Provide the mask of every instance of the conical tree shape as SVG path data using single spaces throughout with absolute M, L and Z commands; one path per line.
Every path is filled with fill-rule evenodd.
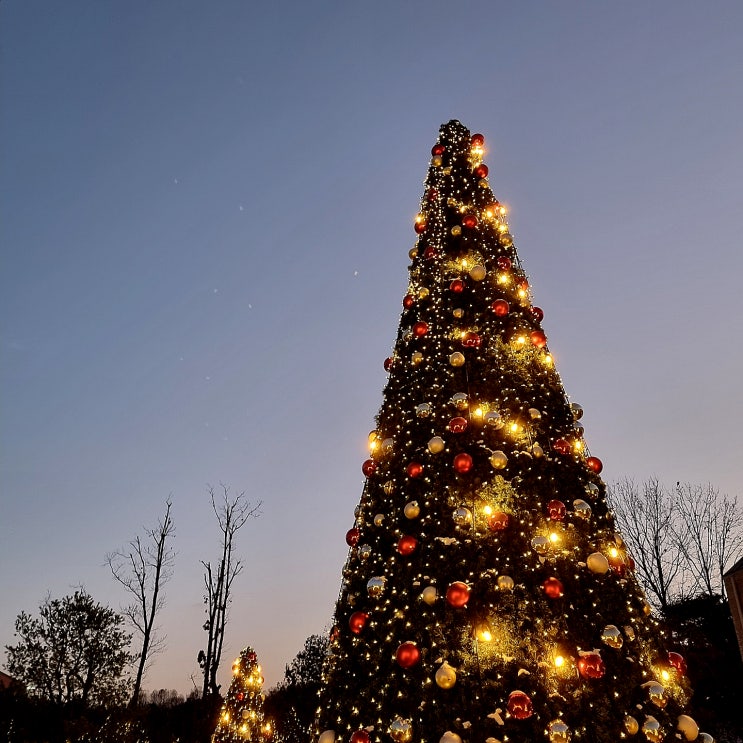
M 212 743 L 261 742 L 270 738 L 270 726 L 264 721 L 262 685 L 264 681 L 261 668 L 258 664 L 255 651 L 249 646 L 241 651 L 240 655 L 232 665 L 233 676 L 229 689 L 220 713 L 217 726 L 212 738 Z
M 384 363 L 390 374 L 363 471 L 367 478 L 354 524 L 346 536 L 349 546 L 313 739 L 320 742 L 481 743 L 660 741 L 695 739 L 695 722 L 682 714 L 689 697 L 683 658 L 671 650 L 633 574 L 632 565 L 607 504 L 599 459 L 588 455 L 579 406 L 569 403 L 547 348 L 540 309 L 532 305 L 529 286 L 506 223 L 505 210 L 493 196 L 482 159 L 484 139 L 454 120 L 443 126 L 433 150 L 420 211 L 399 330 L 393 355 Z

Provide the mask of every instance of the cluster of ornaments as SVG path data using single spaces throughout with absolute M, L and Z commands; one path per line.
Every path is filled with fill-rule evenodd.
M 545 313 L 531 304 L 529 283 L 519 263 L 505 219 L 505 209 L 489 192 L 487 165 L 481 162 L 485 139 L 477 133 L 469 141 L 469 182 L 489 199 L 477 206 L 455 195 L 444 200 L 438 187 L 428 186 L 414 228 L 419 240 L 412 252 L 411 284 L 403 300 L 403 317 L 395 351 L 383 363 L 391 378 L 385 393 L 392 411 L 369 436 L 370 455 L 361 466 L 366 490 L 345 540 L 351 550 L 345 574 L 363 582 L 365 591 L 344 592 L 347 605 L 340 603 L 334 637 L 347 633 L 357 648 L 374 625 L 379 606 L 394 590 L 386 572 L 395 559 L 412 561 L 435 538 L 449 544 L 462 539 L 505 539 L 511 530 L 525 530 L 526 517 L 513 505 L 496 504 L 485 511 L 463 501 L 451 508 L 448 536 L 434 536 L 420 525 L 427 515 L 425 498 L 434 497 L 433 483 L 452 481 L 461 492 L 476 493 L 480 486 L 497 478 L 516 480 L 537 461 L 566 470 L 583 489 L 567 498 L 557 492 L 541 503 L 538 516 L 531 513 L 530 560 L 543 567 L 552 565 L 561 533 L 579 533 L 592 549 L 575 555 L 575 571 L 626 582 L 635 564 L 608 520 L 599 485 L 603 463 L 585 447 L 582 407 L 536 389 L 534 399 L 521 399 L 510 389 L 501 389 L 493 399 L 480 398 L 467 387 L 442 395 L 465 371 L 497 366 L 499 360 L 528 367 L 534 381 L 561 390 L 541 324 Z M 689 716 L 680 715 L 674 732 L 648 712 L 665 710 L 671 696 L 663 684 L 653 679 L 643 686 L 644 704 L 626 714 L 616 739 L 642 735 L 651 743 L 659 743 L 671 736 L 684 740 L 712 741 Z M 622 653 L 637 639 L 631 624 L 600 622 L 595 635 L 602 647 L 576 648 L 566 662 L 575 671 L 576 683 L 599 684 L 606 678 L 608 653 Z M 449 691 L 457 687 L 462 670 L 444 656 L 435 661 L 413 637 L 398 636 L 393 657 L 400 675 L 424 666 L 444 705 Z M 329 727 L 320 734 L 318 743 L 369 743 L 388 740 L 405 743 L 421 739 L 412 709 L 410 716 L 395 716 L 381 727 L 370 722 L 344 735 Z M 435 610 L 460 611 L 465 624 L 480 600 L 464 569 L 460 579 L 421 583 L 418 599 Z M 528 687 L 505 689 L 491 718 L 500 726 L 540 719 Z M 493 230 L 500 255 L 488 261 L 474 247 L 466 259 L 447 253 L 450 244 L 476 244 L 472 236 Z M 538 584 L 547 602 L 570 603 L 566 577 L 557 570 Z M 540 720 L 549 743 L 569 743 L 574 734 L 565 718 Z M 438 142 L 432 150 L 431 169 L 447 177 L 452 168 L 445 145 Z M 671 670 L 677 681 L 685 675 L 685 661 L 676 652 L 654 662 Z M 513 595 L 518 587 L 512 576 L 502 572 L 493 579 L 498 591 Z M 370 536 L 376 530 L 392 537 L 391 554 L 374 554 L 385 541 Z M 439 743 L 462 743 L 462 730 L 442 730 Z M 490 629 L 485 621 L 471 628 L 478 641 L 489 642 Z M 468 317 L 467 302 L 477 299 L 487 318 Z M 396 504 L 395 527 L 385 509 L 369 510 L 371 503 Z M 418 378 L 432 380 L 429 390 L 415 387 Z M 430 276 L 445 278 L 440 289 L 431 286 Z M 595 541 L 586 536 L 592 528 L 603 536 Z M 566 411 L 558 420 L 549 414 L 554 409 Z M 468 743 L 501 743 L 494 738 Z M 405 426 L 384 425 L 403 419 Z M 593 510 L 600 510 L 600 529 Z M 454 308 L 444 317 L 443 307 Z

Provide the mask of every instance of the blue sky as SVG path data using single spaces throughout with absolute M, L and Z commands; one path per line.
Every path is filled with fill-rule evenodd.
M 510 223 L 568 396 L 584 405 L 587 444 L 604 462 L 607 482 L 624 475 L 711 483 L 733 496 L 740 495 L 741 391 L 740 215 L 743 211 L 743 94 L 741 89 L 743 8 L 740 3 L 438 2 L 257 2 L 4 0 L 0 13 L 0 645 L 11 642 L 15 614 L 83 584 L 98 600 L 117 606 L 124 598 L 104 567 L 104 556 L 156 520 L 169 493 L 174 501 L 177 561 L 161 623 L 169 642 L 145 684 L 188 692 L 203 639 L 200 560 L 215 559 L 218 537 L 205 488 L 223 482 L 263 503 L 263 515 L 242 530 L 237 548 L 247 567 L 236 583 L 224 667 L 246 645 L 255 646 L 271 686 L 309 634 L 325 630 L 337 597 L 348 529 L 364 483 L 360 468 L 385 381 L 382 363 L 395 339 L 422 184 L 439 126 L 453 117 L 486 136 L 492 189 L 510 208 Z

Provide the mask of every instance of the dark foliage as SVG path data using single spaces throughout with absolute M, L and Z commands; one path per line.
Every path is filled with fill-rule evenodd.
M 681 653 L 687 661 L 688 673 L 694 693 L 692 704 L 694 718 L 702 729 L 713 735 L 718 743 L 731 743 L 743 740 L 743 664 L 739 650 L 734 626 L 728 603 L 719 596 L 702 595 L 698 597 L 671 603 L 665 613 L 665 620 Z

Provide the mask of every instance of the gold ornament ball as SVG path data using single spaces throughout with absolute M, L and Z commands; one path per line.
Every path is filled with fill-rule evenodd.
M 497 579 L 497 585 L 500 590 L 504 590 L 509 591 L 513 590 L 515 583 L 512 577 L 505 575 L 500 575 Z
M 450 166 L 446 166 L 448 167 L 442 169 L 442 173 L 445 175 L 451 175 L 452 169 L 452 167 Z
M 445 660 L 435 673 L 435 681 L 438 686 L 443 689 L 450 689 L 456 684 L 456 670 Z
M 404 514 L 406 518 L 410 519 L 414 519 L 418 517 L 420 513 L 420 509 L 419 505 L 417 501 L 411 501 L 405 505 L 404 510 Z
M 414 247 L 409 250 L 408 257 L 409 255 L 410 260 L 413 260 L 417 257 L 418 253 L 418 248 Z
M 549 541 L 547 537 L 541 536 L 535 536 L 531 541 L 531 545 L 536 553 L 542 556 L 547 554 L 549 546 Z
M 541 458 L 544 455 L 544 451 L 542 447 L 537 443 L 535 443 L 532 447 L 532 455 L 537 458 Z
M 463 507 L 459 507 L 454 511 L 453 516 L 454 523 L 458 526 L 462 527 L 469 526 L 472 522 L 472 513 L 469 508 Z
M 462 743 L 462 740 L 460 736 L 450 731 L 446 731 L 442 737 L 440 738 L 439 743 Z
M 452 310 L 452 313 L 455 318 L 460 319 L 464 316 L 464 310 L 461 308 L 456 308 Z
M 445 446 L 445 442 L 442 438 L 438 436 L 433 436 L 428 442 L 427 446 L 429 451 L 433 454 L 439 453 L 444 450 Z
M 608 646 L 614 649 L 620 649 L 623 645 L 623 637 L 618 627 L 612 624 L 609 624 L 604 627 L 601 634 L 601 640 Z
M 573 501 L 573 505 L 574 511 L 576 516 L 584 520 L 588 520 L 591 517 L 592 511 L 591 507 L 588 502 L 582 499 L 577 499 Z
M 437 589 L 433 586 L 428 586 L 421 592 L 421 597 L 424 602 L 430 606 L 434 604 L 437 598 Z
M 390 725 L 389 730 L 390 735 L 396 743 L 408 743 L 412 738 L 412 725 L 410 720 L 405 720 L 397 716 Z
M 383 593 L 385 585 L 385 578 L 380 576 L 376 576 L 367 581 L 367 592 L 370 597 L 374 598 L 379 597 Z
M 415 412 L 417 417 L 422 418 L 426 418 L 430 416 L 431 412 L 431 405 L 428 403 L 423 403 L 416 406 Z
M 411 357 L 411 361 L 414 365 L 418 365 L 423 362 L 424 356 L 422 352 L 416 350 Z
M 668 700 L 666 695 L 666 691 L 663 685 L 658 682 L 649 682 L 647 685 L 647 689 L 650 701 L 657 707 L 661 709 L 665 708 Z
M 450 400 L 455 406 L 459 410 L 463 410 L 467 409 L 468 405 L 468 395 L 462 392 L 458 392 L 453 395 Z
M 464 354 L 458 351 L 453 353 L 449 357 L 449 361 L 450 365 L 456 367 L 460 367 L 464 365 L 466 360 Z
M 425 299 L 429 296 L 430 292 L 430 291 L 427 287 L 423 287 L 419 290 L 418 295 L 420 299 Z
M 631 735 L 635 735 L 639 730 L 639 724 L 637 720 L 631 715 L 627 715 L 624 720 L 624 725 L 627 732 Z
M 528 413 L 531 419 L 533 420 L 537 420 L 541 419 L 541 411 L 535 408 L 529 408 Z
M 335 743 L 336 738 L 336 734 L 334 730 L 326 730 L 319 736 L 318 743 Z
M 642 726 L 642 731 L 650 742 L 651 743 L 661 743 L 665 735 L 664 731 L 657 719 L 652 716 L 647 716 Z
M 486 188 L 490 185 L 489 184 L 487 179 L 480 179 L 478 182 L 478 186 L 482 188 Z
M 579 420 L 583 415 L 583 411 L 582 406 L 577 403 L 570 403 L 570 409 L 572 414 L 575 420 Z
M 700 732 L 698 739 L 700 743 L 715 743 L 715 739 L 710 734 L 703 732 L 701 734 Z
M 677 720 L 677 728 L 684 736 L 688 741 L 692 741 L 696 740 L 699 734 L 699 729 L 697 724 L 692 717 L 681 714 Z
M 504 469 L 508 463 L 508 459 L 505 453 L 501 451 L 496 451 L 491 454 L 489 461 L 491 465 L 494 469 Z
M 453 236 L 457 236 L 461 235 L 462 229 L 460 225 L 454 225 L 451 229 L 451 233 Z
M 508 232 L 502 233 L 500 238 L 501 242 L 504 246 L 509 247 L 513 244 L 512 236 Z
M 382 440 L 382 451 L 385 453 L 389 453 L 393 450 L 394 444 L 394 440 L 391 436 Z
M 439 156 L 434 156 L 432 159 L 432 165 L 435 167 L 439 167 L 441 166 L 443 161 L 441 157 Z
M 365 544 L 358 547 L 358 552 L 359 558 L 363 561 L 367 560 L 372 554 L 372 549 L 370 545 Z
M 503 427 L 504 423 L 501 416 L 498 412 L 494 411 L 489 411 L 485 414 L 484 419 L 486 424 L 496 429 L 499 429 Z
M 384 520 L 384 514 L 376 514 L 374 517 L 373 522 L 375 526 L 380 527 L 382 524 Z
M 609 563 L 606 557 L 601 552 L 594 552 L 589 555 L 586 561 L 587 567 L 592 573 L 601 575 L 606 574 L 609 569 Z
M 394 492 L 395 488 L 395 484 L 393 480 L 389 480 L 384 483 L 383 488 L 385 494 L 390 495 Z
M 594 500 L 598 497 L 600 491 L 598 486 L 594 483 L 588 483 L 585 487 L 585 492 L 587 493 L 588 497 Z
M 482 264 L 478 264 L 473 266 L 469 273 L 470 277 L 475 281 L 481 281 L 486 278 L 487 273 L 486 268 Z
M 561 720 L 555 720 L 548 725 L 548 734 L 550 743 L 569 743 L 571 736 L 568 726 Z

